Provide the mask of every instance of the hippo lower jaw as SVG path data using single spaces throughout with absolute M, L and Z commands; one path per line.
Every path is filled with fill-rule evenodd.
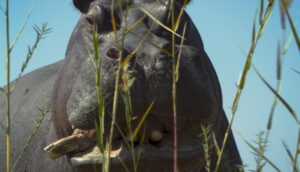
M 51 158 L 54 159 L 67 155 L 70 161 L 70 164 L 74 167 L 101 165 L 103 164 L 104 156 L 99 150 L 96 140 L 89 135 L 75 130 L 71 136 L 66 137 L 54 142 L 48 146 L 44 149 Z M 166 136 L 167 138 L 162 145 L 156 144 L 152 144 L 146 143 L 135 146 L 134 147 L 135 158 L 136 157 L 140 156 L 137 154 L 141 153 L 141 159 L 143 159 L 143 163 L 148 165 L 155 164 L 158 162 L 163 162 L 164 165 L 172 169 L 173 155 L 172 133 L 168 133 L 171 134 Z M 132 151 L 126 145 L 122 139 L 116 139 L 112 141 L 114 144 L 110 156 L 110 161 L 113 168 L 117 168 L 122 169 L 124 163 L 130 166 L 133 164 Z M 197 169 L 203 166 L 200 157 L 202 157 L 202 145 L 199 141 L 199 144 L 195 144 L 188 146 L 183 146 L 178 148 L 178 156 L 179 162 L 183 163 L 183 166 L 196 166 Z

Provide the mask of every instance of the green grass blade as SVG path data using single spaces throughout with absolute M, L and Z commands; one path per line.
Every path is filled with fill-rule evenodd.
M 172 53 L 160 47 L 154 43 L 146 39 L 144 39 L 148 37 L 146 36 L 152 32 L 149 30 L 144 37 L 138 35 L 133 32 L 131 32 L 131 34 L 140 39 L 141 40 L 143 40 L 140 42 L 146 42 L 150 44 L 154 47 L 158 49 L 164 53 L 168 56 L 171 57 L 172 55 Z
M 291 33 L 283 46 L 282 47 L 281 52 L 284 56 L 285 55 L 290 44 L 292 39 L 292 35 Z
M 37 121 L 33 121 L 35 122 L 34 127 L 30 135 L 23 146 L 21 150 L 17 155 L 11 170 L 12 172 L 15 171 L 15 170 L 21 161 L 22 157 L 24 157 L 24 154 L 30 145 L 33 140 L 34 137 L 37 133 L 42 125 L 43 122 L 45 117 L 46 117 L 46 114 L 50 112 L 49 108 L 45 107 L 47 108 L 40 109 L 38 108 L 39 113 L 40 111 L 39 119 L 38 117 Z
M 281 80 L 282 76 L 282 60 L 283 56 L 281 52 L 281 48 L 279 47 L 281 47 L 281 43 L 279 42 L 278 41 L 277 48 L 277 73 L 276 71 L 277 75 L 277 80 Z
M 298 132 L 298 136 L 297 141 L 295 154 L 294 158 L 293 171 L 295 171 L 299 172 L 298 162 L 298 158 L 299 154 L 298 152 L 300 148 L 300 128 L 299 126 Z
M 186 4 L 187 4 L 187 0 L 184 0 L 184 2 L 182 6 L 181 7 L 180 12 L 177 19 L 175 23 L 175 28 L 172 30 L 177 31 L 179 27 L 182 20 L 182 18 Z
M 182 52 L 182 48 L 184 41 L 184 39 L 181 39 L 181 41 L 179 51 L 177 60 L 176 64 L 175 75 L 175 81 L 178 82 L 179 78 L 179 71 L 180 63 Z M 184 24 L 183 33 L 183 37 L 185 37 L 186 31 L 187 23 Z
M 262 157 L 260 158 L 262 158 L 272 167 L 278 172 L 282 171 L 268 158 L 261 152 L 247 141 L 245 140 L 244 140 L 249 147 L 258 155 Z
M 280 101 L 286 108 L 290 113 L 294 119 L 295 121 L 298 125 L 300 124 L 298 120 L 296 112 L 292 109 L 292 107 L 287 103 L 288 102 L 284 100 L 283 97 L 278 94 L 272 87 L 264 78 L 254 66 L 253 67 L 256 73 L 263 82 L 270 90 Z
M 27 16 L 26 16 L 22 25 L 20 29 L 17 33 L 16 37 L 12 43 L 10 49 L 11 52 L 14 48 L 17 42 L 22 34 L 25 27 L 28 22 L 29 17 L 30 18 L 32 11 L 33 6 L 32 5 L 28 11 Z
M 114 11 L 115 6 L 114 4 L 115 0 L 112 0 L 111 9 L 111 20 L 113 31 L 115 38 L 115 39 L 117 43 L 119 42 L 119 38 L 117 32 L 117 24 L 115 16 L 115 9 Z
M 260 2 L 260 14 L 259 12 L 260 25 L 264 24 L 263 23 L 264 17 L 263 13 L 264 15 L 264 0 L 260 0 L 261 4 Z
M 210 150 L 211 146 L 210 143 L 211 133 L 210 135 L 211 131 L 211 130 L 210 126 L 206 127 L 202 125 L 201 126 L 202 131 L 203 135 L 203 139 L 204 137 L 203 142 L 205 142 L 201 145 L 203 145 L 203 149 L 205 161 L 206 162 L 205 164 L 205 168 L 207 172 L 211 172 L 211 161 Z
M 117 157 L 122 166 L 125 171 L 126 172 L 130 172 L 130 171 L 124 162 L 121 158 L 122 157 L 118 156 Z
M 104 147 L 105 147 L 103 143 L 103 139 L 100 129 L 99 125 L 96 121 L 95 119 L 94 122 L 94 123 L 96 134 L 98 146 L 102 154 L 104 153 Z
M 272 13 L 273 8 L 274 4 L 272 1 L 269 1 L 269 3 L 266 12 L 265 18 L 263 24 L 260 26 L 259 31 L 256 36 L 254 44 L 252 44 L 250 49 L 247 55 L 246 62 L 244 66 L 244 68 L 239 81 L 238 84 L 238 89 L 232 106 L 232 110 L 233 114 L 235 114 L 237 109 L 239 100 L 243 89 L 246 82 L 247 75 L 249 71 L 252 61 L 254 53 L 257 43 L 264 31 L 264 29 Z
M 99 52 L 98 48 L 99 46 L 98 37 L 97 26 L 98 25 L 94 24 L 93 31 L 93 44 L 94 48 L 93 46 L 95 54 L 95 55 L 94 57 L 96 62 L 98 61 L 99 57 Z
M 215 133 L 213 133 L 213 140 L 216 153 L 218 156 L 219 157 L 221 153 L 221 151 L 217 141 Z
M 288 156 L 293 163 L 294 163 L 294 158 L 289 148 L 288 147 L 287 143 L 286 143 L 282 141 L 282 143 L 288 155 Z
M 120 127 L 116 122 L 115 125 L 115 126 L 117 130 L 120 134 L 122 138 L 125 143 L 125 144 L 129 149 L 130 147 L 130 142 L 129 144 L 128 140 L 126 136 Z
M 282 62 L 282 59 L 281 46 L 280 42 L 278 42 L 277 49 L 277 79 L 276 91 L 279 95 L 279 93 L 281 86 L 282 82 L 281 81 Z M 269 116 L 268 125 L 267 123 L 267 128 L 269 131 L 272 127 L 272 123 L 274 114 L 277 104 L 278 100 L 276 96 L 274 96 L 274 97 L 271 109 Z
M 287 16 L 291 29 L 295 39 L 296 43 L 298 47 L 299 52 L 300 50 L 300 41 L 297 30 L 292 19 L 288 10 L 288 8 L 286 4 L 283 0 L 281 0 L 281 4 L 284 10 L 284 11 Z
M 297 70 L 292 68 L 292 70 L 296 73 L 300 75 L 300 71 Z
M 140 129 L 144 123 L 147 117 L 150 113 L 155 102 L 155 100 L 153 101 L 152 102 L 142 117 L 136 128 L 135 128 L 133 133 L 132 136 L 132 140 L 135 140 L 137 136 L 139 131 L 140 131 Z
M 138 148 L 137 159 L 137 163 L 136 164 L 138 165 L 141 159 L 142 151 L 141 147 Z M 141 140 L 140 139 L 140 144 L 143 144 L 145 139 L 146 133 L 145 135 L 146 131 L 146 127 L 144 127 L 144 128 Z M 134 168 L 137 170 L 137 167 Z
M 146 17 L 147 16 L 144 16 L 142 17 L 136 22 L 126 30 L 126 34 L 131 32 L 138 26 L 143 22 Z
M 255 16 L 253 21 L 252 36 L 252 45 L 255 44 L 256 38 L 256 23 L 257 17 L 258 9 L 256 9 Z
M 165 29 L 178 37 L 182 39 L 183 37 L 175 32 L 170 28 L 165 25 L 160 21 L 157 19 L 149 12 L 143 8 L 141 7 L 139 7 L 141 11 L 149 17 L 155 22 Z
M 278 99 L 276 95 L 275 96 L 273 100 L 271 110 L 269 116 L 267 127 L 267 128 L 269 131 L 272 127 L 272 123 L 275 110 L 278 103 Z M 281 88 L 282 82 L 283 81 L 279 80 L 278 79 L 276 89 L 275 91 L 279 94 Z

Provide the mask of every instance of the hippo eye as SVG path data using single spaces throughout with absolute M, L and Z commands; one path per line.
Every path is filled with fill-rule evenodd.
M 87 17 L 85 18 L 87 23 L 89 27 L 92 27 L 95 23 L 95 19 L 94 21 L 91 17 Z
M 106 57 L 113 59 L 115 59 L 115 60 L 119 58 L 119 50 L 114 47 L 112 47 L 108 49 L 106 55 Z

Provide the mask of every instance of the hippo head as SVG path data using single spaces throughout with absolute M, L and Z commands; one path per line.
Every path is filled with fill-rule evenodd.
M 171 27 L 170 16 L 170 0 L 127 0 L 115 1 L 114 7 L 111 0 L 73 0 L 75 7 L 82 13 L 81 17 L 74 30 L 67 49 L 66 58 L 55 85 L 55 94 L 53 100 L 53 122 L 58 136 L 63 139 L 75 133 L 85 133 L 88 138 L 84 148 L 65 152 L 73 164 L 91 165 L 96 162 L 92 160 L 81 161 L 80 157 L 84 151 L 92 150 L 96 148 L 95 121 L 99 121 L 98 96 L 100 87 L 104 106 L 105 120 L 103 126 L 108 135 L 114 107 L 116 105 L 116 120 L 119 130 L 115 130 L 113 137 L 113 144 L 123 145 L 123 149 L 118 153 L 119 158 L 111 158 L 112 168 L 119 169 L 122 165 L 120 158 L 127 164 L 132 165 L 132 153 L 125 143 L 120 133 L 120 129 L 124 135 L 128 135 L 129 131 L 126 115 L 131 114 L 132 129 L 139 123 L 152 102 L 154 104 L 135 143 L 134 149 L 139 150 L 134 152 L 141 152 L 140 168 L 155 170 L 152 164 L 161 163 L 157 168 L 163 171 L 172 169 L 173 141 L 173 111 L 172 84 L 174 80 L 172 50 L 174 48 L 174 53 L 178 60 L 178 75 L 176 87 L 176 93 L 178 148 L 179 167 L 183 170 L 199 169 L 203 167 L 201 133 L 201 125 L 213 124 L 218 121 L 221 110 L 221 96 L 217 79 L 210 62 L 204 50 L 201 39 L 193 23 L 184 11 L 181 16 L 181 21 L 174 39 L 174 47 L 172 43 L 172 33 L 163 26 Z M 187 1 L 175 1 L 175 14 L 180 14 L 182 5 Z M 101 82 L 96 82 L 96 74 L 95 65 L 99 66 Z M 99 59 L 95 60 L 95 51 L 99 52 Z M 95 48 L 95 38 L 99 45 Z M 118 98 L 114 106 L 116 94 Z M 145 15 L 147 10 L 151 15 Z M 161 22 L 154 21 L 154 17 Z

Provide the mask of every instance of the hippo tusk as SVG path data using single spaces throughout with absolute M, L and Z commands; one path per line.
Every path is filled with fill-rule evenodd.
M 56 159 L 65 155 L 69 154 L 83 151 L 89 148 L 94 146 L 96 143 L 96 142 L 84 134 L 73 134 L 73 135 L 60 139 L 52 143 L 44 148 L 44 151 L 46 151 L 50 158 L 55 159 Z
M 104 155 L 102 154 L 97 146 L 95 146 L 90 152 L 83 154 L 85 155 L 80 154 L 73 156 L 70 160 L 72 166 L 75 167 L 83 165 L 89 165 L 102 164 L 104 159 Z M 114 158 L 118 156 L 119 156 L 123 149 L 123 148 L 122 144 L 118 149 L 114 150 L 112 150 L 110 154 L 110 158 Z

